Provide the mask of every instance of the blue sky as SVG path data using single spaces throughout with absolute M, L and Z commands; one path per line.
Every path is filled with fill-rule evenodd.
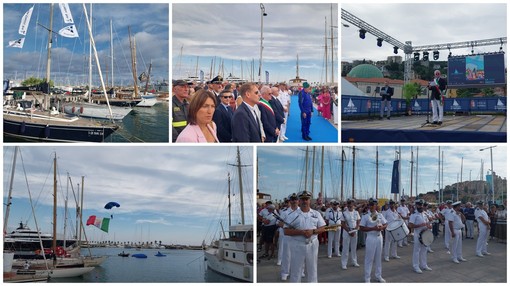
M 197 56 L 199 56 L 199 70 L 203 70 L 207 77 L 210 71 L 212 58 L 216 57 L 216 75 L 222 59 L 224 63 L 225 76 L 232 72 L 236 77 L 241 77 L 241 59 L 243 63 L 243 77 L 249 80 L 251 62 L 254 58 L 255 81 L 258 81 L 258 71 L 260 54 L 261 10 L 259 2 L 246 4 L 172 4 L 172 11 L 172 69 L 174 77 L 184 77 L 188 74 L 195 76 Z M 296 76 L 296 57 L 299 53 L 299 76 L 312 82 L 325 81 L 324 67 L 325 19 L 329 38 L 331 33 L 331 4 L 282 4 L 264 3 L 264 8 L 267 15 L 263 20 L 263 47 L 263 69 L 270 72 L 270 82 L 283 81 L 288 81 Z M 337 82 L 337 51 L 338 45 L 337 28 L 334 28 L 335 78 Z M 338 16 L 338 5 L 333 3 L 333 26 L 337 26 Z M 331 68 L 329 64 L 328 79 L 330 80 Z
M 402 43 L 410 40 L 413 46 L 419 46 L 463 42 L 507 37 L 507 3 L 346 3 L 341 5 L 341 8 Z M 392 46 L 384 41 L 381 48 L 376 45 L 376 36 L 367 33 L 365 40 L 359 39 L 359 28 L 344 20 L 341 20 L 341 60 L 346 61 L 360 60 L 364 59 L 376 61 L 385 60 L 389 56 L 394 56 Z M 475 53 L 494 52 L 499 51 L 500 45 L 478 46 L 451 50 L 453 55 L 464 55 L 471 54 L 472 48 Z M 448 50 L 440 50 L 439 61 L 447 61 Z M 398 55 L 404 58 L 404 52 L 400 49 Z M 503 49 L 506 53 L 507 44 L 503 44 Z M 349 27 L 342 26 L 347 23 Z M 432 59 L 432 53 L 428 56 Z
M 215 147 L 148 147 L 144 146 L 134 147 L 114 146 L 94 147 L 29 146 L 21 148 L 22 159 L 18 156 L 12 195 L 13 201 L 8 226 L 11 231 L 22 221 L 28 221 L 28 226 L 35 230 L 35 224 L 30 210 L 26 179 L 32 194 L 33 200 L 37 201 L 36 216 L 42 232 L 51 232 L 53 173 L 52 161 L 56 150 L 58 162 L 58 232 L 63 233 L 64 195 L 67 191 L 67 172 L 71 178 L 75 191 L 81 183 L 81 176 L 85 176 L 84 183 L 84 221 L 91 215 L 106 217 L 114 216 L 110 223 L 110 230 L 107 234 L 92 226 L 86 226 L 88 240 L 147 241 L 160 240 L 164 243 L 200 245 L 204 239 L 209 243 L 213 236 L 218 237 L 220 220 L 223 220 L 223 226 L 228 226 L 227 197 L 227 173 L 230 172 L 232 178 L 233 206 L 233 223 L 240 223 L 240 210 L 237 168 L 230 165 L 236 163 L 236 148 L 223 146 Z M 253 223 L 253 147 L 241 147 L 241 164 L 246 165 L 243 170 L 245 213 L 246 223 Z M 14 147 L 4 147 L 4 210 L 10 182 Z M 118 202 L 121 207 L 112 211 L 104 209 L 104 205 L 111 201 Z M 69 187 L 69 193 L 71 213 L 69 217 L 74 218 L 75 210 L 72 192 Z
M 116 84 L 132 85 L 131 62 L 128 31 L 130 25 L 132 36 L 136 37 L 137 57 L 137 74 L 147 71 L 151 60 L 153 64 L 151 75 L 153 81 L 169 80 L 169 4 L 143 4 L 96 4 L 92 5 L 93 25 L 93 31 L 103 74 L 106 81 L 106 64 L 111 70 L 110 57 L 110 18 L 113 23 L 114 67 L 114 76 Z M 21 49 L 8 47 L 8 42 L 23 37 L 17 33 L 22 16 L 34 4 L 3 4 L 4 49 L 4 77 L 13 80 L 33 76 L 41 78 L 45 77 L 46 67 L 46 52 L 48 33 L 38 22 L 47 27 L 49 26 L 49 4 L 35 4 L 25 41 L 25 46 Z M 59 36 L 53 36 L 52 61 L 52 78 L 56 84 L 88 84 L 88 71 L 89 37 L 82 4 L 69 4 L 80 38 L 66 38 Z M 63 21 L 59 7 L 56 3 L 54 7 L 53 28 L 57 32 L 66 25 Z M 93 69 L 93 85 L 99 85 L 99 78 L 95 63 Z
M 305 146 L 264 147 L 257 147 L 258 161 L 258 187 L 260 192 L 272 194 L 273 199 L 282 199 L 290 194 L 304 189 L 304 178 Z M 462 181 L 472 180 L 479 180 L 481 169 L 481 159 L 484 163 L 484 177 L 490 167 L 490 150 L 478 151 L 489 145 L 472 146 L 464 145 L 462 146 L 441 146 L 441 151 L 444 151 L 443 186 L 450 185 L 460 180 L 461 166 L 463 164 Z M 356 156 L 355 189 L 357 198 L 367 198 L 375 196 L 376 158 L 376 146 L 357 146 Z M 438 189 L 438 146 L 423 145 L 418 148 L 418 194 Z M 340 197 L 341 152 L 342 146 L 325 146 L 324 151 L 324 175 L 323 188 L 327 197 Z M 379 146 L 379 198 L 389 198 L 393 162 L 395 158 L 395 146 Z M 409 195 L 411 158 L 411 146 L 402 146 L 401 183 L 406 195 Z M 507 173 L 506 164 L 507 153 L 504 144 L 493 149 L 493 159 L 494 169 L 497 175 L 505 177 Z M 344 173 L 344 198 L 352 197 L 352 149 L 345 146 L 346 159 Z M 315 198 L 320 190 L 320 164 L 322 148 L 316 147 L 315 190 Z M 308 181 L 308 190 L 311 190 L 312 166 L 309 162 Z M 309 151 L 309 161 L 312 161 L 313 154 L 311 145 Z M 413 181 L 413 194 L 416 194 L 416 177 Z M 412 146 L 413 151 L 416 162 L 416 146 Z M 417 170 L 414 163 L 414 172 Z

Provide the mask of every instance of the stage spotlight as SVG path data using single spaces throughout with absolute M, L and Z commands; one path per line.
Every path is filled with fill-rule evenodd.
M 452 57 L 452 52 L 449 52 L 448 58 Z
M 393 49 L 394 54 L 398 54 L 398 47 L 395 46 Z
M 429 53 L 425 51 L 424 53 L 423 51 L 423 58 L 422 56 L 423 61 L 428 61 L 429 59 Z
M 420 53 L 414 53 L 414 61 L 419 61 L 420 57 Z
M 377 46 L 380 47 L 382 46 L 383 39 L 381 38 L 377 38 Z
M 366 31 L 367 30 L 361 29 L 359 31 L 359 36 L 361 39 L 365 39 L 365 35 Z
M 502 45 L 499 50 L 501 53 L 503 49 L 502 47 Z
M 433 54 L 433 58 L 434 60 L 438 60 L 439 58 L 439 51 L 434 51 Z

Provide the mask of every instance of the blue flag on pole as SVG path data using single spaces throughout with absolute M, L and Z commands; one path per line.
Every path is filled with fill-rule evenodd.
M 265 71 L 266 75 L 266 84 L 269 83 L 269 72 L 267 71 Z
M 399 178 L 399 160 L 395 160 L 393 166 L 392 176 L 391 185 L 391 193 L 394 194 L 399 194 L 400 185 Z

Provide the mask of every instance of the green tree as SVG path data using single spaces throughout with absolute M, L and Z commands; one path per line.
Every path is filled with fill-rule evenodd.
M 494 96 L 494 89 L 492 88 L 486 87 L 488 88 L 484 88 L 483 87 L 482 92 L 486 98 L 487 97 Z
M 30 77 L 22 81 L 21 85 L 25 87 L 29 86 L 33 86 L 41 84 L 47 81 L 45 79 L 41 79 L 33 77 Z M 53 87 L 54 85 L 53 81 L 51 79 L 50 81 L 50 87 Z
M 413 83 L 408 83 L 403 86 L 403 95 L 407 103 L 409 107 L 409 105 L 412 99 L 416 97 L 420 92 L 421 89 L 419 84 L 415 82 Z

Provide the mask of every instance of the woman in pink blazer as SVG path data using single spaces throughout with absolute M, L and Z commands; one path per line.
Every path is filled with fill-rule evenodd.
M 216 133 L 216 125 L 212 120 L 216 105 L 216 98 L 210 91 L 204 90 L 199 90 L 193 97 L 190 102 L 188 117 L 188 124 L 179 135 L 177 138 L 176 143 L 215 143 L 219 142 Z

